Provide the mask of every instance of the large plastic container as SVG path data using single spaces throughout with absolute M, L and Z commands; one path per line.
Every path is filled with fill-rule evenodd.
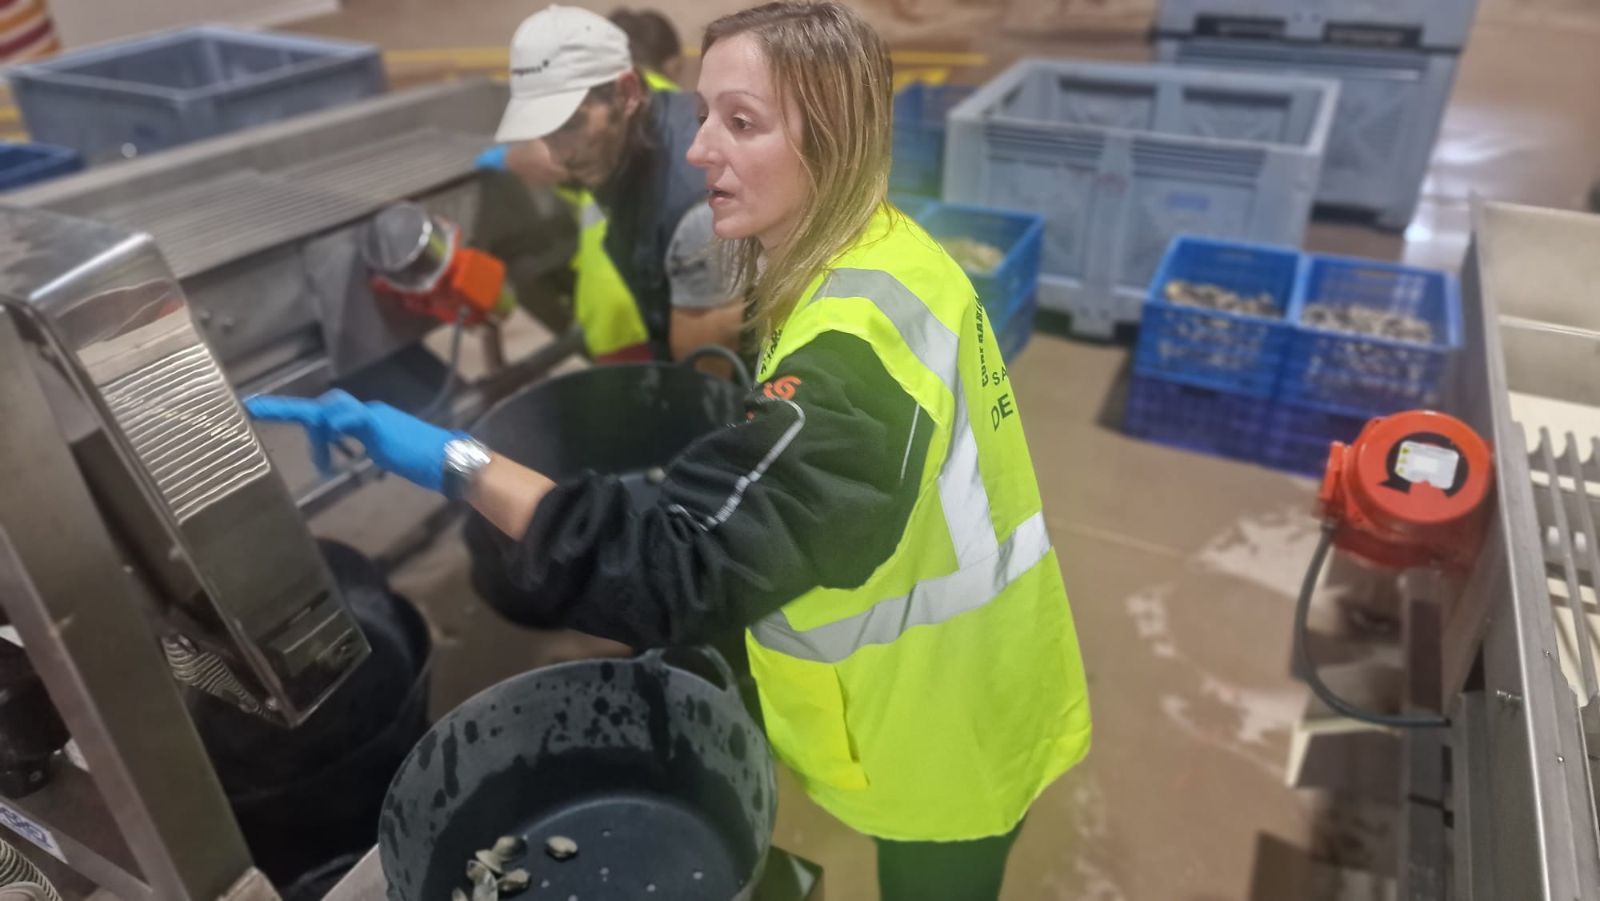
M 971 86 L 933 85 L 913 83 L 895 95 L 893 113 L 893 163 L 890 176 L 891 190 L 899 192 L 937 198 L 940 194 L 946 133 L 946 117 L 949 111 L 973 92 Z
M 14 95 L 32 138 L 76 149 L 89 163 L 132 157 L 208 137 L 350 102 L 385 90 L 385 78 L 379 53 L 375 45 L 211 26 L 203 26 L 90 48 L 40 62 L 14 67 L 8 72 Z
M 1136 369 L 1131 378 L 1122 428 L 1127 435 L 1176 447 L 1242 460 L 1254 460 L 1259 452 L 1259 442 L 1271 404 L 1269 400 L 1239 393 L 1187 384 L 1141 373 Z
M 1008 364 L 1014 362 L 1030 340 L 1034 330 L 1037 312 L 1036 295 L 1029 295 L 1020 308 L 1013 311 L 1006 321 L 990 324 L 996 334 L 1003 358 Z
M 45 144 L 0 142 L 0 191 L 9 190 L 80 170 L 83 161 L 77 152 L 69 148 Z
M 948 123 L 943 194 L 948 201 L 1039 211 L 1046 220 L 1039 297 L 1040 308 L 1072 314 L 1072 330 L 1081 335 L 1109 338 L 1118 322 L 1137 322 L 1151 277 L 1173 236 L 1187 234 L 1271 244 L 1298 245 L 1305 229 L 1338 96 L 1338 84 L 1329 80 L 1218 72 L 1176 66 L 1100 64 L 1030 58 L 1022 60 L 951 111 Z
M 1331 42 L 1369 46 L 1414 46 L 1460 48 L 1466 41 L 1477 6 L 1477 0 L 1162 0 L 1154 25 L 1158 34 L 1187 34 L 1256 39 Z
M 1134 360 L 1139 371 L 1193 384 L 1271 398 L 1293 332 L 1286 318 L 1294 292 L 1301 256 L 1295 249 L 1180 236 L 1174 240 L 1150 286 Z M 1168 285 L 1178 281 L 1217 287 L 1247 298 L 1269 295 L 1277 314 L 1271 317 L 1180 304 L 1167 300 Z
M 1162 61 L 1221 69 L 1288 73 L 1337 79 L 1342 84 L 1333 130 L 1329 138 L 1316 198 L 1320 204 L 1373 214 L 1380 227 L 1402 229 L 1411 221 L 1418 205 L 1421 189 L 1458 67 L 1458 56 L 1452 52 L 1430 52 L 1413 49 L 1368 49 L 1344 46 L 1253 40 L 1231 40 L 1197 37 L 1158 40 L 1158 56 Z
M 1029 308 L 1033 304 L 1038 283 L 1043 225 L 1042 217 L 1026 212 L 933 202 L 915 218 L 935 239 L 944 242 L 960 239 L 972 240 L 998 248 L 1002 254 L 1000 263 L 991 270 L 979 272 L 968 269 L 967 273 L 1003 346 L 1009 336 L 1019 352 L 1032 328 L 1032 312 Z M 1008 330 L 1021 327 L 1024 331 L 1020 338 L 1008 334 Z
M 1462 343 L 1462 319 L 1456 279 L 1443 272 L 1352 258 L 1308 254 L 1288 317 L 1296 328 L 1281 377 L 1279 399 L 1352 415 L 1380 415 L 1406 409 L 1435 407 L 1440 403 L 1453 358 Z M 1425 342 L 1371 336 L 1319 328 L 1306 321 L 1313 304 L 1336 308 L 1360 307 L 1412 317 L 1426 323 L 1431 334 Z

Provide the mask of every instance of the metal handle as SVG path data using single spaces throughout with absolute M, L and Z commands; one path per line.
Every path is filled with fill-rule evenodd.
M 703 678 L 702 674 L 673 663 L 667 658 L 667 654 L 684 653 L 693 653 L 710 664 L 724 684 L 723 689 L 725 693 L 737 697 L 739 696 L 738 679 L 731 666 L 719 652 L 710 646 L 696 645 L 694 646 L 682 646 L 664 649 L 651 649 L 640 655 L 640 660 L 650 665 L 669 667 Z
M 733 369 L 736 383 L 748 391 L 753 385 L 752 375 L 743 360 L 731 350 L 719 345 L 706 345 L 693 350 L 681 360 L 680 364 L 687 367 L 692 367 L 701 359 L 708 356 L 716 356 L 728 362 Z

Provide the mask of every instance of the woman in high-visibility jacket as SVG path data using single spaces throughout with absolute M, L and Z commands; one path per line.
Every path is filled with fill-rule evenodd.
M 558 484 L 473 442 L 383 407 L 336 395 L 319 400 L 255 399 L 250 405 L 259 417 L 301 422 L 317 441 L 354 437 L 383 465 L 429 487 L 461 497 L 518 541 L 507 562 L 514 579 L 549 601 L 541 616 L 640 648 L 698 641 L 730 624 L 742 625 L 770 744 L 820 806 L 878 842 L 881 896 L 892 901 L 976 901 L 997 898 L 1011 843 L 1036 796 L 1087 753 L 1091 729 L 1086 684 L 1074 627 L 1005 362 L 967 276 L 933 239 L 885 201 L 891 138 L 891 69 L 883 42 L 858 16 L 840 4 L 780 2 L 724 17 L 709 27 L 698 88 L 703 121 L 688 157 L 705 171 L 717 235 L 730 243 L 762 342 L 761 385 L 750 397 L 744 419 L 695 443 L 668 468 L 658 501 L 636 510 L 618 479 L 591 475 Z

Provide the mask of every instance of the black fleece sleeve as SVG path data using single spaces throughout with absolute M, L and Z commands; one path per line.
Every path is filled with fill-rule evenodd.
M 515 543 L 507 561 L 511 581 L 542 598 L 537 617 L 642 648 L 702 641 L 731 627 L 750 624 L 813 587 L 851 588 L 862 584 L 897 546 L 915 500 L 932 430 L 931 420 L 888 373 L 866 342 L 853 336 L 828 332 L 787 356 L 772 378 L 749 395 L 744 419 L 697 441 L 668 467 L 659 501 L 639 511 L 619 478 L 591 474 L 560 484 L 542 500 L 524 537 Z

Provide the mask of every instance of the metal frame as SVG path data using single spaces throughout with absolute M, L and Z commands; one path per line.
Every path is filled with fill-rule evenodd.
M 1551 249 L 1537 262 L 1511 248 L 1541 227 L 1600 236 L 1600 219 L 1481 203 L 1474 210 L 1475 238 L 1462 274 L 1466 352 L 1457 372 L 1455 412 L 1488 438 L 1495 449 L 1498 506 L 1471 582 L 1443 625 L 1444 690 L 1452 697 L 1451 775 L 1454 898 L 1595 901 L 1600 898 L 1600 835 L 1589 756 L 1600 751 L 1585 739 L 1580 701 L 1563 675 L 1548 582 L 1551 573 L 1533 473 L 1520 425 L 1512 418 L 1506 337 L 1500 302 L 1518 295 L 1580 303 L 1583 297 L 1561 293 L 1562 280 L 1589 263 L 1579 248 Z M 1586 525 L 1563 514 L 1551 524 L 1559 531 L 1558 575 L 1575 589 L 1579 575 L 1572 553 L 1574 527 Z M 1554 364 L 1550 358 L 1530 355 L 1516 359 L 1522 384 Z M 1542 468 L 1557 469 L 1549 446 L 1534 450 Z M 1551 499 L 1548 516 L 1567 506 Z M 1600 345 L 1599 332 L 1590 338 L 1590 350 Z
M 255 867 L 146 617 L 142 587 L 124 566 L 58 424 L 31 363 L 35 356 L 9 314 L 0 316 L 0 458 L 0 600 L 88 763 L 95 793 L 81 773 L 65 769 L 51 786 L 12 804 L 56 833 L 70 865 L 129 900 L 196 901 L 215 898 L 276 899 L 277 895 Z

